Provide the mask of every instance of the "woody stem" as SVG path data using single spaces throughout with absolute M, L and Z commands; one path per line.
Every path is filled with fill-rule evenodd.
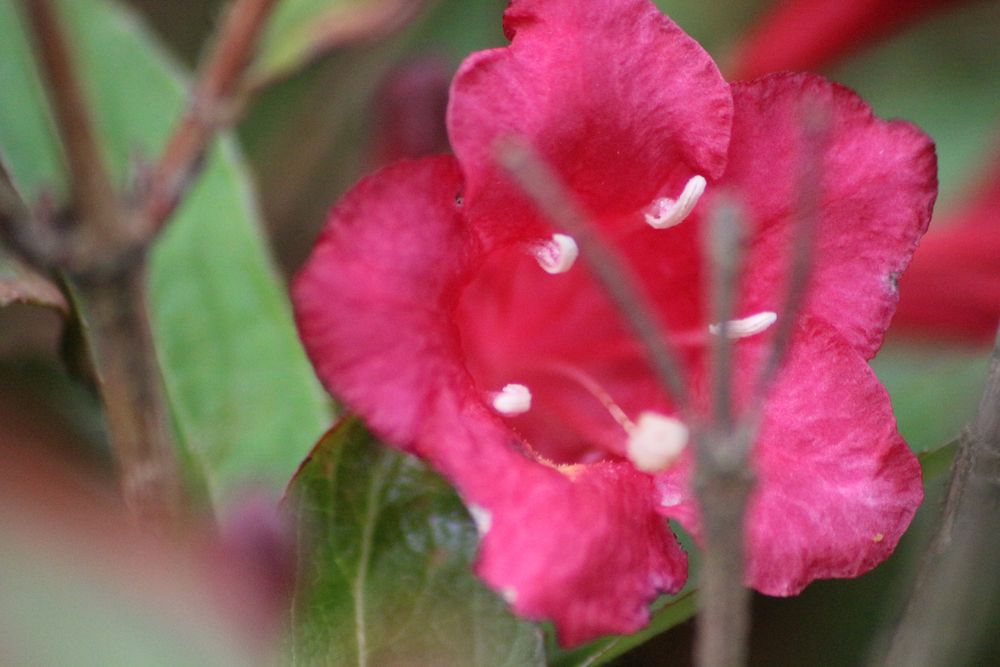
M 137 210 L 129 208 L 118 192 L 108 170 L 70 45 L 52 0 L 21 0 L 66 158 L 71 189 L 73 225 L 40 227 L 23 211 L 0 215 L 3 236 L 13 241 L 15 249 L 41 269 L 61 273 L 74 298 L 95 371 L 126 504 L 137 521 L 169 529 L 183 517 L 182 485 L 169 421 L 166 396 L 146 308 L 146 269 L 148 253 L 161 227 L 168 220 L 220 125 L 217 109 L 231 105 L 267 19 L 277 0 L 235 0 L 196 85 L 189 109 L 171 138 Z

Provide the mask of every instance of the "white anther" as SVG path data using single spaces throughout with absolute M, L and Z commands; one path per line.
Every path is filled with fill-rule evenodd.
M 501 597 L 509 604 L 514 604 L 518 597 L 516 589 L 512 587 L 505 587 L 500 590 Z
M 490 530 L 492 522 L 492 516 L 490 511 L 480 506 L 470 503 L 467 507 L 469 513 L 473 519 L 480 537 L 485 536 Z
M 643 412 L 639 417 L 634 428 L 630 432 L 626 445 L 628 457 L 639 470 L 652 473 L 662 471 L 671 465 L 679 456 L 688 443 L 689 429 L 684 423 L 676 419 L 654 412 Z
M 568 271 L 573 265 L 578 257 L 579 251 L 577 244 L 573 238 L 567 235 L 557 233 L 552 235 L 551 239 L 537 245 L 534 252 L 537 260 L 542 269 L 551 274 L 559 274 Z
M 525 385 L 519 384 L 508 384 L 503 387 L 501 391 L 494 393 L 492 399 L 492 404 L 495 410 L 503 415 L 512 416 L 521 414 L 530 410 L 532 398 L 531 392 Z
M 695 175 L 685 185 L 680 195 L 676 200 L 666 197 L 656 199 L 650 206 L 645 215 L 646 222 L 655 229 L 665 229 L 676 225 L 684 221 L 692 211 L 705 191 L 707 182 L 703 176 Z
M 769 328 L 777 319 L 777 314 L 772 311 L 765 311 L 740 319 L 730 320 L 727 325 L 727 337 L 731 339 L 740 339 L 758 334 Z M 714 335 L 721 335 L 721 324 L 709 324 L 709 332 Z

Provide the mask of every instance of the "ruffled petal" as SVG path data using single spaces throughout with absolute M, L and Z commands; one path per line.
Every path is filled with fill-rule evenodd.
M 510 492 L 518 495 L 503 503 L 503 512 L 493 515 L 491 528 L 484 540 L 477 571 L 488 582 L 507 596 L 517 613 L 534 618 L 555 617 L 561 643 L 572 646 L 606 633 L 628 634 L 643 628 L 649 621 L 648 603 L 660 592 L 676 593 L 683 586 L 687 572 L 686 556 L 653 507 L 653 483 L 651 477 L 638 472 L 630 463 L 604 463 L 565 467 L 563 472 L 551 472 L 564 478 L 511 487 Z
M 454 315 L 461 291 L 484 258 L 478 237 L 466 222 L 456 198 L 462 178 L 453 158 L 435 158 L 396 164 L 362 181 L 336 206 L 313 254 L 294 282 L 293 298 L 302 339 L 323 383 L 387 441 L 418 454 L 453 482 L 485 533 L 477 568 L 490 585 L 506 594 L 517 613 L 533 618 L 553 618 L 564 644 L 580 643 L 601 634 L 636 631 L 648 620 L 647 604 L 660 591 L 677 592 L 686 577 L 686 558 L 668 528 L 652 507 L 652 480 L 625 464 L 604 463 L 558 469 L 535 458 L 518 436 L 490 408 L 465 367 Z
M 897 432 L 888 395 L 863 358 L 831 327 L 820 320 L 807 318 L 799 329 L 789 355 L 768 400 L 752 458 L 758 482 L 748 512 L 748 584 L 767 595 L 795 595 L 814 579 L 858 577 L 890 556 L 924 496 L 919 463 Z M 690 488 L 692 467 L 689 461 L 657 477 L 661 513 L 680 522 L 697 537 L 701 534 L 700 517 Z M 751 369 L 757 368 L 765 352 L 764 343 L 743 343 L 740 347 L 740 385 L 751 386 Z
M 868 360 L 878 350 L 898 299 L 896 282 L 929 222 L 937 192 L 936 161 L 933 142 L 914 125 L 901 121 L 885 121 L 874 117 L 869 106 L 852 91 L 814 75 L 780 74 L 733 86 L 735 113 L 729 163 L 721 185 L 730 186 L 747 205 L 755 227 L 744 284 L 745 312 L 780 311 L 791 251 L 800 171 L 803 167 L 802 112 L 804 103 L 817 104 L 828 111 L 830 122 L 822 169 L 823 190 L 811 288 L 805 311 L 830 323 Z
M 729 88 L 704 50 L 647 0 L 513 0 L 505 15 L 505 30 L 513 43 L 508 47 L 475 53 L 464 62 L 453 83 L 448 118 L 450 140 L 466 176 L 470 209 L 487 223 L 489 233 L 503 237 L 513 226 L 537 223 L 519 190 L 495 168 L 495 141 L 509 135 L 520 135 L 532 143 L 596 217 L 606 219 L 648 206 L 671 174 L 717 176 L 724 168 L 732 111 Z
M 842 338 L 822 321 L 806 320 L 769 401 L 753 458 L 760 485 L 750 509 L 748 578 L 755 589 L 770 595 L 795 595 L 814 579 L 855 577 L 876 566 L 891 554 L 923 499 L 920 464 L 898 433 L 888 393 L 864 360 Z

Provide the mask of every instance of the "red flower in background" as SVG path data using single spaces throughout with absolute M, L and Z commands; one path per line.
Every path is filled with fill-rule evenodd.
M 783 70 L 816 70 L 861 47 L 910 24 L 931 13 L 970 0 L 784 0 L 779 2 L 764 16 L 737 49 L 732 71 L 734 79 L 748 79 Z
M 983 182 L 962 207 L 935 223 L 933 229 L 923 240 L 911 266 L 900 282 L 901 299 L 892 329 L 909 334 L 951 336 L 988 343 L 996 335 L 1000 317 L 1000 159 L 996 159 Z
M 662 517 L 674 517 L 698 536 L 698 514 L 690 492 L 691 458 L 674 402 L 659 390 L 638 344 L 575 255 L 574 241 L 553 231 L 493 161 L 495 141 L 516 134 L 532 143 L 592 215 L 607 242 L 628 260 L 684 353 L 686 380 L 697 398 L 705 384 L 705 347 L 714 329 L 705 312 L 698 201 L 724 188 L 742 195 L 754 225 L 736 335 L 739 387 L 747 387 L 765 347 L 782 292 L 801 147 L 797 113 L 804 96 L 829 108 L 831 120 L 814 280 L 789 356 L 768 401 L 753 459 L 759 482 L 748 522 L 748 581 L 767 594 L 792 595 L 815 578 L 855 576 L 889 555 L 922 498 L 919 466 L 896 431 L 887 396 L 866 363 L 878 348 L 896 302 L 895 284 L 928 220 L 936 191 L 933 145 L 908 123 L 880 121 L 852 92 L 812 76 L 781 75 L 729 87 L 705 52 L 646 0 L 513 0 L 503 19 L 510 47 L 475 53 L 464 62 L 452 85 L 447 127 L 456 156 L 399 162 L 361 181 L 337 206 L 292 291 L 302 338 L 324 384 L 388 442 L 421 456 L 455 484 L 483 534 L 476 571 L 525 617 L 554 619 L 563 644 L 575 644 L 605 633 L 634 632 L 648 621 L 647 603 L 659 592 L 677 592 L 686 578 L 686 558 Z

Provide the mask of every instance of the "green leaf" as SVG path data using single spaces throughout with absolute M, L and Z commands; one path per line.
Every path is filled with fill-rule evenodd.
M 454 665 L 518 667 L 543 664 L 543 645 L 539 629 L 510 615 L 503 602 L 472 574 L 471 563 L 478 540 L 476 530 L 461 502 L 449 485 L 416 459 L 379 444 L 357 420 L 349 419 L 339 424 L 319 443 L 292 483 L 287 500 L 295 514 L 301 537 L 298 601 L 294 612 L 292 663 L 299 665 Z
M 402 26 L 417 13 L 424 3 L 420 0 L 285 0 L 279 4 L 267 26 L 259 53 L 253 67 L 252 80 L 258 85 L 283 77 L 332 50 L 354 43 L 374 39 Z
M 952 463 L 959 446 L 959 440 L 957 439 L 938 447 L 920 452 L 918 456 L 922 469 L 925 487 L 929 484 L 950 471 Z
M 328 422 L 328 406 L 297 339 L 284 286 L 270 261 L 248 175 L 234 141 L 228 135 L 208 154 L 205 169 L 155 249 L 149 278 L 151 320 L 177 431 L 188 456 L 196 463 L 195 475 L 204 478 L 214 499 L 223 500 L 247 483 L 259 484 L 277 495 Z M 91 105 L 98 133 L 117 183 L 125 184 L 135 156 L 155 157 L 160 151 L 185 102 L 186 82 L 179 70 L 132 15 L 115 4 L 100 0 L 63 0 L 58 4 Z M 14 3 L 0 3 L 0 151 L 15 183 L 30 201 L 46 193 L 65 193 L 61 158 L 43 92 Z
M 984 348 L 964 347 L 956 345 L 903 343 L 895 342 L 884 346 L 872 363 L 873 368 L 890 393 L 900 432 L 913 450 L 919 452 L 936 448 L 952 440 L 972 417 L 977 407 L 987 373 L 989 350 Z
M 10 504 L 0 514 L 0 527 L 4 536 L 0 544 L 0 569 L 3 573 L 3 587 L 0 593 L 0 661 L 5 665 L 31 665 L 37 667 L 105 667 L 109 665 L 128 665 L 132 667 L 234 667 L 250 664 L 245 640 L 232 632 L 232 621 L 212 596 L 217 580 L 196 579 L 190 563 L 178 558 L 172 561 L 158 555 L 140 567 L 128 535 L 117 534 L 118 542 L 97 543 L 79 538 L 80 526 L 46 526 L 39 516 L 15 516 Z

